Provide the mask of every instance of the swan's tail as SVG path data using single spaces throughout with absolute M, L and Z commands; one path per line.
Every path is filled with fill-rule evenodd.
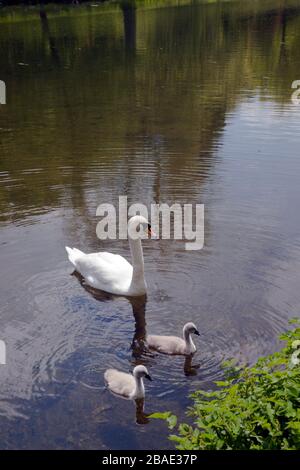
M 68 254 L 68 257 L 71 263 L 76 267 L 76 262 L 84 253 L 81 251 L 75 248 L 71 248 L 66 246 L 65 248 Z

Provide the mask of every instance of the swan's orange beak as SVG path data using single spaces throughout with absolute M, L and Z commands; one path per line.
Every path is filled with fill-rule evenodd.
M 158 239 L 158 236 L 156 234 L 152 229 L 150 224 L 148 224 L 148 227 L 147 232 L 149 237 L 153 239 Z

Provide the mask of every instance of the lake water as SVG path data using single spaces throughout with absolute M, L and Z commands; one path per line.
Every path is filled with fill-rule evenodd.
M 172 410 L 183 419 L 186 406 L 190 404 L 189 393 L 200 388 L 208 389 L 222 375 L 221 362 L 231 357 L 247 363 L 279 348 L 278 334 L 288 327 L 288 318 L 299 316 L 300 228 L 299 211 L 300 189 L 300 106 L 291 102 L 292 82 L 300 78 L 300 1 L 245 2 L 200 5 L 179 5 L 162 8 L 154 1 L 151 8 L 111 6 L 52 9 L 47 16 L 34 9 L 0 13 L 0 79 L 7 83 L 7 104 L 0 107 L 0 315 L 0 338 L 7 343 L 7 365 L 0 365 L 0 448 L 154 449 L 172 448 L 164 422 L 146 419 L 133 403 L 114 397 L 104 388 L 103 373 L 108 366 L 130 372 L 135 364 L 146 364 L 154 381 L 146 383 L 145 413 Z M 199 251 L 186 251 L 183 240 L 144 241 L 144 252 L 149 296 L 145 299 L 108 298 L 88 292 L 73 274 L 63 246 L 75 246 L 86 251 L 111 251 L 129 258 L 128 241 L 100 241 L 96 235 L 96 207 L 103 202 L 117 203 L 119 195 L 128 195 L 128 202 L 204 203 L 205 207 L 205 247 Z M 181 358 L 145 354 L 140 341 L 145 333 L 179 334 L 186 320 L 194 321 L 201 333 L 192 367 Z

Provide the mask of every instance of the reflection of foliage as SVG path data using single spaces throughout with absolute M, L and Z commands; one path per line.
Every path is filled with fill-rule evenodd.
M 298 78 L 300 27 L 299 11 L 291 9 L 295 1 L 218 3 L 202 6 L 184 6 L 168 9 L 151 9 L 161 3 L 152 1 L 136 2 L 137 10 L 126 17 L 128 36 L 124 35 L 125 24 L 124 13 L 118 4 L 108 4 L 95 8 L 84 6 L 76 8 L 49 6 L 48 23 L 40 18 L 39 10 L 29 9 L 29 14 L 16 8 L 14 20 L 18 20 L 18 26 L 9 19 L 8 12 L 1 13 L 0 49 L 1 78 L 9 83 L 8 98 L 13 97 L 13 106 L 7 105 L 0 114 L 1 150 L 0 171 L 8 171 L 11 177 L 19 177 L 19 171 L 37 167 L 44 170 L 42 184 L 40 174 L 28 173 L 20 185 L 0 189 L 0 208 L 2 213 L 11 201 L 18 206 L 47 208 L 60 205 L 59 199 L 65 196 L 58 188 L 76 187 L 76 193 L 71 195 L 74 206 L 79 207 L 83 196 L 80 191 L 88 167 L 101 158 L 108 167 L 119 167 L 125 155 L 132 155 L 132 143 L 138 139 L 147 148 L 151 145 L 159 158 L 162 145 L 166 156 L 162 168 L 170 176 L 186 167 L 199 171 L 199 158 L 210 156 L 225 124 L 225 116 L 236 104 L 242 91 L 258 92 L 267 88 L 270 98 L 286 103 L 290 98 L 292 81 Z M 127 186 L 125 170 L 121 176 L 120 187 Z M 73 173 L 62 173 L 61 167 L 76 168 Z M 204 179 L 213 161 L 202 170 Z M 123 47 L 126 40 L 130 41 L 129 47 Z M 281 5 L 292 5 L 288 9 Z
M 232 449 L 236 450 L 259 449 L 300 449 L 300 367 L 296 360 L 292 360 L 295 355 L 295 349 L 300 343 L 300 326 L 282 335 L 281 339 L 286 341 L 286 346 L 278 352 L 266 357 L 259 359 L 255 366 L 238 368 L 231 366 L 227 368 L 226 380 L 217 383 L 218 390 L 209 392 L 199 391 L 192 395 L 194 402 L 188 413 L 194 421 L 194 425 L 182 424 L 178 425 L 178 435 L 172 435 L 171 440 L 176 441 L 178 449 L 192 450 L 203 449 Z M 176 417 L 170 413 L 155 413 L 152 417 L 165 419 L 171 429 L 175 428 L 177 421 Z M 299 325 L 300 321 L 294 320 Z

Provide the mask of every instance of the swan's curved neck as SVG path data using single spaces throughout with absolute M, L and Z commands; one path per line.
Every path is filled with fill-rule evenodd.
M 132 263 L 133 269 L 137 270 L 141 272 L 144 272 L 144 261 L 142 243 L 140 238 L 139 238 L 135 240 L 134 239 L 129 237 L 129 244 L 131 253 Z
M 144 387 L 143 378 L 141 377 L 135 377 L 135 390 L 133 395 L 139 398 L 143 398 L 145 395 L 145 391 Z
M 133 239 L 129 237 L 129 243 L 131 252 L 133 271 L 133 277 L 136 278 L 144 277 L 144 262 L 142 246 L 141 240 L 140 238 L 136 239 Z
M 184 331 L 183 334 L 184 339 L 186 344 L 186 348 L 188 353 L 193 353 L 196 351 L 196 347 L 192 339 L 191 334 L 189 331 Z

